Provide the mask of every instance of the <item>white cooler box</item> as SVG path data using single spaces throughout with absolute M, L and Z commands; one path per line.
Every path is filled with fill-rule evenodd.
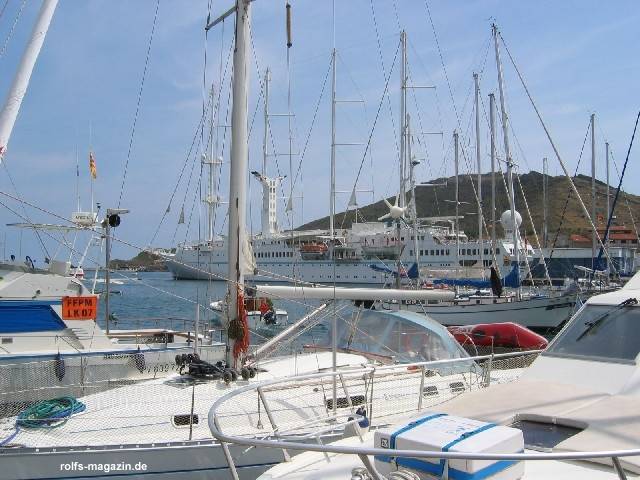
M 524 449 L 524 441 L 522 431 L 514 428 L 492 424 L 471 419 L 443 414 L 431 413 L 404 425 L 400 424 L 387 429 L 381 429 L 375 432 L 374 443 L 376 448 L 382 448 L 429 451 L 440 451 L 478 453 L 521 453 Z M 375 456 L 375 465 L 381 474 L 386 475 L 395 470 L 409 470 L 418 474 L 421 479 L 442 479 L 446 470 L 449 480 L 518 480 L 524 475 L 524 463 L 513 461 L 494 461 L 459 459 L 451 459 L 446 467 L 443 459 L 412 458 L 403 458 L 388 456 Z

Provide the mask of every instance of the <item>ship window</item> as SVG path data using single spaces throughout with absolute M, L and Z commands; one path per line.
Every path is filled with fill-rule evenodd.
M 496 248 L 496 254 L 500 254 L 500 249 L 498 248 Z
M 640 333 L 637 326 L 640 321 L 640 308 L 632 306 L 602 305 L 586 305 L 574 318 L 566 329 L 548 348 L 546 353 L 550 356 L 586 358 L 596 360 L 616 361 L 626 363 L 633 363 L 640 351 Z
M 434 250 L 430 250 L 430 255 L 433 256 L 434 254 Z
M 448 248 L 446 251 L 446 255 L 449 255 L 450 254 L 450 250 Z
M 436 250 L 435 253 L 438 257 L 439 255 L 439 250 Z
M 420 250 L 420 256 L 424 256 L 424 250 Z
M 489 253 L 488 249 L 485 248 L 484 251 L 484 255 L 488 255 Z

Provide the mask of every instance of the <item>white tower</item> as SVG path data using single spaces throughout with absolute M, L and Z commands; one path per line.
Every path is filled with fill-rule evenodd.
M 277 217 L 277 189 L 281 181 L 285 177 L 268 177 L 256 171 L 251 172 L 262 185 L 263 191 L 262 197 L 261 226 L 263 236 L 270 237 L 279 232 Z

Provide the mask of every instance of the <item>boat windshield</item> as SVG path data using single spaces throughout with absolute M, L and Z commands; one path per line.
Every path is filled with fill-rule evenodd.
M 405 318 L 402 314 L 392 314 L 374 311 L 365 311 L 360 314 L 355 314 L 348 320 L 338 325 L 338 344 L 339 348 L 388 357 L 392 357 L 394 361 L 404 363 L 463 358 L 468 356 L 453 337 L 442 326 L 431 320 L 427 321 L 414 319 L 412 315 Z
M 570 324 L 546 350 L 543 355 L 583 358 L 592 360 L 611 361 L 630 363 L 634 362 L 640 350 L 640 308 L 628 305 L 591 305 L 587 304 L 575 317 Z

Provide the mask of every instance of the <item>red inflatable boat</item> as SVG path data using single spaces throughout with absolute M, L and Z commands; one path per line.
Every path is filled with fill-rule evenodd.
M 448 327 L 449 331 L 461 345 L 470 344 L 471 343 L 477 346 L 488 346 L 529 350 L 545 349 L 549 342 L 543 337 L 521 325 L 511 322 L 504 323 L 483 324 L 454 327 Z

